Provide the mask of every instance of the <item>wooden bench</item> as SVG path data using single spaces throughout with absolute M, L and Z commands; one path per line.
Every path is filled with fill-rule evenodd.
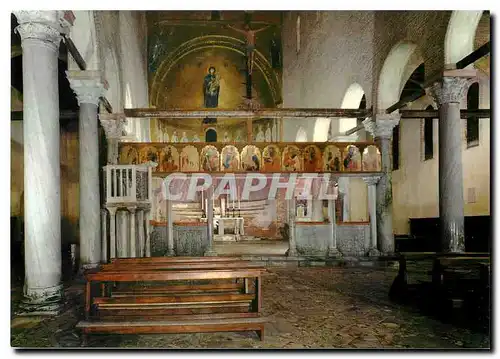
M 440 253 L 431 252 L 427 253 L 400 253 L 399 270 L 389 292 L 391 300 L 403 302 L 414 301 L 420 298 L 420 304 L 434 313 L 444 317 L 452 317 L 457 315 L 453 308 L 465 308 L 465 302 L 469 303 L 469 309 L 475 310 L 479 307 L 483 308 L 487 307 L 488 289 L 485 283 L 489 282 L 489 275 L 486 267 L 490 261 L 489 253 Z M 421 274 L 430 276 L 430 280 L 420 280 L 415 284 L 409 284 L 408 261 L 416 261 L 422 269 L 424 261 L 432 262 L 432 270 L 420 272 Z M 461 314 L 469 315 L 462 310 Z
M 121 264 L 107 267 L 103 270 L 86 273 L 85 308 L 86 320 L 80 322 L 77 327 L 82 329 L 84 344 L 89 333 L 178 333 L 255 330 L 263 340 L 265 319 L 261 317 L 262 292 L 261 287 L 261 275 L 267 270 L 261 267 L 257 268 L 240 263 L 223 269 L 204 268 L 200 265 L 201 261 L 193 261 L 197 268 L 185 269 L 185 263 L 179 262 L 180 269 L 171 264 L 166 264 L 166 268 L 153 264 L 154 269 L 148 268 L 132 268 L 124 269 Z M 92 284 L 115 282 L 121 283 L 140 282 L 149 282 L 156 283 L 178 281 L 208 281 L 213 282 L 206 284 L 175 285 L 171 284 L 145 288 L 128 288 L 121 291 L 112 291 L 108 297 L 101 285 L 101 296 L 92 296 Z M 255 293 L 250 293 L 245 286 L 238 283 L 218 283 L 224 280 L 243 279 L 255 279 Z M 144 267 L 151 267 L 149 263 Z

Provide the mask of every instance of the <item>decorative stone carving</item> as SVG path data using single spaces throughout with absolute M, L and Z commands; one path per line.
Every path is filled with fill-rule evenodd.
M 382 176 L 371 176 L 369 177 L 364 177 L 362 178 L 364 182 L 368 185 L 376 185 L 379 181 L 381 177 Z
M 379 138 L 390 139 L 392 135 L 393 128 L 398 125 L 400 120 L 400 115 L 398 111 L 394 113 L 388 114 L 382 113 L 376 115 L 374 121 L 373 118 L 368 118 L 363 121 L 363 124 L 366 130 L 372 134 L 375 138 Z
M 13 12 L 17 19 L 19 24 L 14 30 L 20 34 L 22 40 L 31 39 L 38 40 L 50 46 L 55 50 L 58 49 L 61 39 L 61 33 L 67 33 L 68 30 L 72 23 L 69 19 L 74 19 L 74 14 L 70 11 L 38 10 L 19 10 Z
M 83 103 L 89 103 L 98 106 L 99 104 L 99 98 L 104 95 L 105 91 L 107 88 L 107 83 L 101 77 L 101 73 L 98 71 L 66 71 L 67 76 L 71 87 L 77 97 L 79 105 Z
M 124 135 L 124 131 L 126 123 L 126 117 L 122 114 L 100 114 L 99 119 L 103 128 L 104 128 L 106 137 L 108 140 L 113 139 L 118 139 Z
M 428 91 L 431 96 L 435 98 L 439 105 L 450 103 L 460 103 L 462 99 L 466 96 L 467 90 L 474 80 L 469 78 L 459 77 L 443 77 L 442 80 L 435 83 L 431 87 L 429 91 Z

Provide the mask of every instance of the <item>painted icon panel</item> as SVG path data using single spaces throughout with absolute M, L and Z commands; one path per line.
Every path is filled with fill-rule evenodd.
M 304 148 L 304 172 L 322 172 L 322 157 L 320 149 L 314 145 L 309 145 Z
M 173 146 L 166 146 L 160 150 L 159 159 L 158 171 L 163 172 L 170 172 L 179 171 L 180 168 L 179 163 L 179 154 L 177 149 Z
M 376 146 L 370 145 L 365 148 L 363 152 L 362 159 L 363 171 L 381 171 L 381 155 L 379 151 Z
M 181 171 L 186 172 L 191 172 L 199 170 L 199 156 L 198 151 L 195 146 L 190 145 L 186 145 L 182 150 L 180 156 L 180 163 Z
M 209 146 L 206 146 L 202 149 L 200 158 L 202 170 L 210 172 L 216 171 L 219 171 L 219 153 L 215 146 L 207 145 Z
M 327 172 L 340 172 L 341 170 L 341 153 L 339 149 L 335 146 L 333 145 L 329 145 L 325 147 L 325 148 L 323 156 L 323 170 Z
M 284 148 L 282 158 L 282 169 L 285 171 L 294 172 L 302 170 L 302 161 L 299 148 L 294 145 L 289 145 Z
M 278 146 L 274 145 L 269 145 L 264 148 L 263 153 L 263 159 L 262 170 L 266 172 L 280 172 L 281 168 L 281 152 Z
M 223 148 L 221 152 L 221 169 L 224 171 L 236 171 L 240 169 L 240 162 L 238 149 L 234 146 L 232 145 L 228 145 Z
M 343 159 L 344 170 L 349 171 L 361 171 L 361 155 L 359 150 L 356 146 L 352 145 L 348 145 L 345 149 L 344 154 L 344 161 Z
M 261 169 L 262 157 L 259 148 L 253 145 L 248 145 L 243 148 L 241 155 L 241 166 L 244 171 L 260 171 Z

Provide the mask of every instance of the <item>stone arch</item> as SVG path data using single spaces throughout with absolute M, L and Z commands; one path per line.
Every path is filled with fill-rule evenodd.
M 409 42 L 401 41 L 394 46 L 389 53 L 384 63 L 381 71 L 379 77 L 377 96 L 377 107 L 378 111 L 384 110 L 398 102 L 404 85 L 415 69 L 423 62 L 423 58 L 418 50 L 417 45 Z
M 307 137 L 307 133 L 305 129 L 301 126 L 300 126 L 297 132 L 296 139 L 295 141 L 298 142 L 306 142 L 308 141 Z
M 455 10 L 452 13 L 448 26 L 446 34 L 444 47 L 445 53 L 444 59 L 446 64 L 454 64 L 474 51 L 474 43 L 477 27 L 481 18 L 483 11 L 471 11 Z
M 317 118 L 315 122 L 314 130 L 313 135 L 313 141 L 316 142 L 324 142 L 328 140 L 328 132 L 330 125 L 331 119 L 329 118 Z
M 342 109 L 358 109 L 365 93 L 361 85 L 357 83 L 352 83 L 347 89 L 343 98 L 341 106 Z M 338 122 L 338 129 L 339 133 L 344 133 L 348 130 L 353 128 L 357 126 L 357 118 L 340 118 Z
M 165 78 L 170 71 L 181 59 L 189 54 L 209 48 L 220 48 L 235 52 L 244 57 L 246 53 L 244 41 L 232 37 L 219 35 L 209 35 L 195 38 L 184 43 L 171 52 L 163 61 L 158 68 L 152 82 L 150 96 L 150 104 L 155 107 L 159 102 L 159 96 L 161 95 L 162 83 Z M 281 95 L 281 89 L 279 80 L 271 65 L 262 53 L 255 49 L 255 68 L 259 70 L 262 74 L 269 87 L 274 103 L 278 104 L 282 102 Z

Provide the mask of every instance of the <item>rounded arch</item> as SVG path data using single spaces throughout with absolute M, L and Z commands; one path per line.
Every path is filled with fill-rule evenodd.
M 111 105 L 114 110 L 119 110 L 122 106 L 121 88 L 121 84 L 119 76 L 119 68 L 118 63 L 114 49 L 109 49 L 111 50 L 106 52 L 104 63 L 104 75 L 108 84 L 108 88 L 106 92 L 106 96 Z
M 297 132 L 296 137 L 296 142 L 306 142 L 308 141 L 307 137 L 307 133 L 305 129 L 301 126 L 300 126 Z
M 161 94 L 161 85 L 163 81 L 172 68 L 184 57 L 191 53 L 200 51 L 209 48 L 221 48 L 236 52 L 242 56 L 246 56 L 245 42 L 233 37 L 217 35 L 209 35 L 195 38 L 184 43 L 178 47 L 167 56 L 160 65 L 153 79 L 151 87 L 150 100 L 152 106 L 156 106 L 159 102 Z M 255 49 L 255 68 L 261 72 L 268 85 L 275 104 L 281 103 L 281 89 L 278 78 L 271 65 L 262 53 Z
M 481 18 L 483 11 L 471 11 L 455 10 L 451 15 L 446 34 L 444 47 L 445 53 L 445 65 L 450 64 L 454 64 L 474 51 L 474 43 L 477 27 Z
M 377 110 L 383 110 L 398 102 L 403 86 L 416 68 L 424 61 L 417 48 L 417 45 L 409 42 L 399 42 L 390 51 L 384 63 L 379 76 L 377 95 Z
M 329 118 L 317 118 L 315 122 L 314 130 L 313 135 L 313 141 L 316 142 L 326 142 L 328 139 L 328 133 L 330 125 L 331 119 Z
M 342 109 L 358 109 L 365 93 L 361 85 L 357 83 L 352 83 L 347 89 L 343 98 L 341 106 Z M 348 130 L 353 128 L 357 126 L 357 118 L 340 118 L 338 122 L 339 126 L 338 131 L 340 133 L 344 133 Z

